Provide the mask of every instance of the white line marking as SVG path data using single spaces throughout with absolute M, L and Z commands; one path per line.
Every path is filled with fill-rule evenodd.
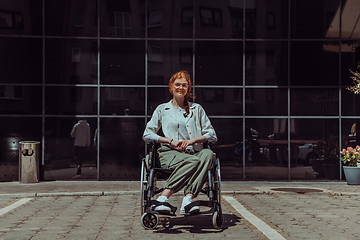
M 33 199 L 34 198 L 25 198 L 21 199 L 13 203 L 8 206 L 1 209 L 0 210 L 0 216 L 1 216 L 18 207 L 24 204 Z
M 227 196 L 222 196 L 227 202 L 233 206 L 236 211 L 237 211 L 246 219 L 253 225 L 258 229 L 271 240 L 284 240 L 285 238 L 272 228 L 260 219 L 247 210 L 246 208 L 235 199 L 233 197 Z

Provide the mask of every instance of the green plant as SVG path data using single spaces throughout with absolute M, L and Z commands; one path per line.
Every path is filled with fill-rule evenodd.
M 341 159 L 345 166 L 349 166 L 356 167 L 358 162 L 359 164 L 360 162 L 360 147 L 358 144 L 355 148 L 349 147 L 346 150 L 345 148 L 341 151 L 341 155 L 342 155 Z
M 354 86 L 351 86 L 345 89 L 349 90 L 355 94 L 360 94 L 360 73 L 356 71 L 355 72 L 350 70 L 349 70 L 352 74 L 353 76 L 349 77 L 353 80 Z M 360 65 L 358 65 L 357 69 L 360 69 Z

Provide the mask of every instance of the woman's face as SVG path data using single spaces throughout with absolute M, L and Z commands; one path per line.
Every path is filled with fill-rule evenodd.
M 176 79 L 172 85 L 172 90 L 173 96 L 178 97 L 185 97 L 188 91 L 188 87 L 189 87 L 187 80 L 183 78 L 179 78 L 181 79 Z

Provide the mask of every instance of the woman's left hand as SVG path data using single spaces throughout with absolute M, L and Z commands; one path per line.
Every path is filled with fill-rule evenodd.
M 185 150 L 188 146 L 193 144 L 196 143 L 195 139 L 191 139 L 189 140 L 185 140 L 179 141 L 177 145 L 176 145 L 179 151 L 181 152 L 185 151 Z

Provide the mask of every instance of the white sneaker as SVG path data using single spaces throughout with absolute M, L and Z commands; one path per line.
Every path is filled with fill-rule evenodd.
M 153 210 L 164 213 L 169 213 L 171 212 L 171 208 L 167 206 L 163 205 L 160 205 L 154 208 L 156 209 Z M 168 198 L 165 196 L 159 196 L 157 199 L 158 202 L 168 202 Z
M 182 205 L 180 209 L 180 214 L 184 215 L 186 214 L 185 210 L 185 206 L 189 205 L 193 200 L 191 196 L 187 196 L 183 198 L 183 200 Z M 192 213 L 199 212 L 200 210 L 199 206 L 195 206 L 191 208 L 188 213 Z

